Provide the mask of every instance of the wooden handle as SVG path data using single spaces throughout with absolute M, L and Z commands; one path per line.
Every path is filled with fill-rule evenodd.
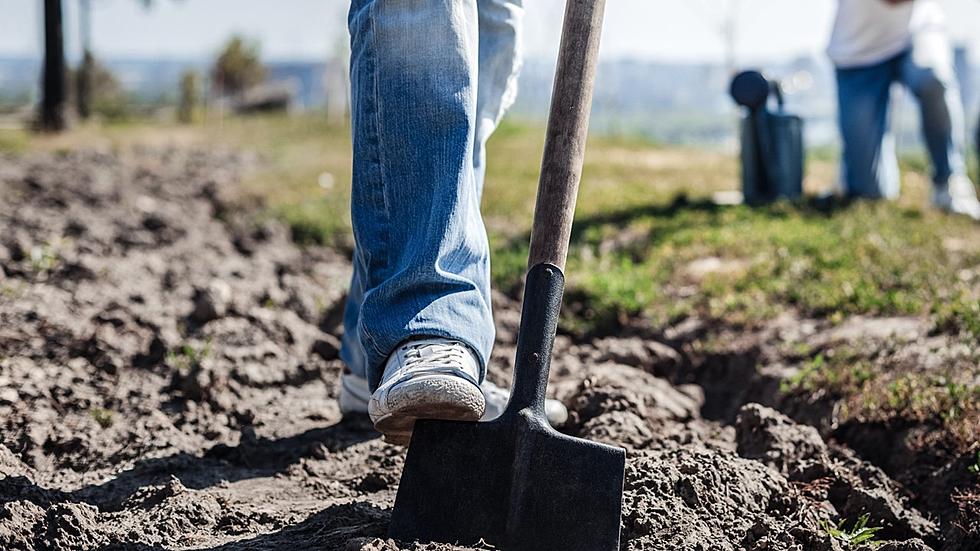
M 532 230 L 528 268 L 547 262 L 563 270 L 566 262 L 573 219 L 584 159 L 604 10 L 606 0 L 567 0 L 564 25 L 554 87 Z

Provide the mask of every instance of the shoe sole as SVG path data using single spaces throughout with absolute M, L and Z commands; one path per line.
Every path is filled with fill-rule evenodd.
M 375 428 L 384 435 L 386 441 L 393 444 L 407 446 L 410 442 L 416 419 L 430 419 L 460 421 L 479 421 L 485 410 L 485 398 L 480 388 L 462 378 L 451 376 L 432 376 L 407 381 L 389 390 L 385 399 L 390 411 L 379 415 L 376 411 L 377 398 L 373 397 L 369 408 Z

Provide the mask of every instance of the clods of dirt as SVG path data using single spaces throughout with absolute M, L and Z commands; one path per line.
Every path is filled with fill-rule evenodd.
M 394 542 L 385 536 L 406 450 L 382 442 L 364 418 L 341 415 L 337 404 L 339 317 L 351 267 L 344 256 L 328 249 L 295 247 L 285 228 L 242 208 L 237 181 L 259 161 L 236 152 L 166 149 L 0 157 L 0 370 L 0 549 L 327 549 L 372 551 L 465 549 L 441 544 Z M 956 532 L 955 508 L 940 516 L 919 508 L 926 501 L 814 423 L 780 413 L 772 389 L 781 358 L 762 362 L 771 334 L 735 335 L 724 352 L 702 355 L 691 344 L 710 331 L 690 320 L 661 334 L 634 334 L 580 342 L 562 334 L 557 340 L 551 389 L 571 410 L 564 432 L 623 446 L 628 452 L 621 545 L 625 550 L 835 550 L 844 544 L 827 529 L 867 515 L 888 549 L 976 549 L 976 523 Z M 512 367 L 520 302 L 497 293 L 498 344 L 490 365 L 490 379 L 506 385 Z M 887 326 L 913 338 L 913 323 L 888 322 Z M 947 478 L 966 491 L 964 481 L 949 473 Z

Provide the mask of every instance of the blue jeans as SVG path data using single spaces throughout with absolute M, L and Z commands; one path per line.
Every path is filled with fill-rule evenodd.
M 892 58 L 871 66 L 854 68 L 838 68 L 839 120 L 843 144 L 842 176 L 847 194 L 853 197 L 878 198 L 895 198 L 899 195 L 900 183 L 894 138 L 889 130 L 890 91 L 893 83 L 902 83 L 918 101 L 921 113 L 922 132 L 933 166 L 933 182 L 938 187 L 945 186 L 952 175 L 966 175 L 965 150 L 965 122 L 960 95 L 954 72 L 951 47 L 943 33 L 930 32 L 917 37 L 910 49 Z
M 483 377 L 495 336 L 491 309 L 489 247 L 480 207 L 485 168 L 485 145 L 515 95 L 519 59 L 522 0 L 353 0 L 350 12 L 353 158 L 352 219 L 355 241 L 354 270 L 345 311 L 341 356 L 353 374 L 367 378 L 373 391 L 379 383 L 385 361 L 401 342 L 416 337 L 448 337 L 464 342 L 479 356 Z

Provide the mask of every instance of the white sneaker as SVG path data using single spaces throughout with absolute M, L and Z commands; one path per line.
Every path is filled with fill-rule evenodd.
M 368 413 L 376 429 L 385 435 L 387 441 L 397 444 L 408 444 L 416 419 L 429 419 L 477 421 L 484 415 L 486 402 L 478 382 L 479 366 L 476 356 L 464 343 L 448 339 L 433 338 L 404 342 L 388 359 L 379 388 L 372 395 L 368 403 Z
M 339 405 L 342 414 L 368 415 L 369 403 L 372 397 L 367 380 L 351 373 L 345 373 L 341 378 L 339 394 Z M 486 405 L 481 421 L 489 421 L 495 419 L 502 414 L 509 400 L 509 392 L 486 379 L 480 386 Z M 557 427 L 562 425 L 568 420 L 568 411 L 562 402 L 552 399 L 547 399 L 545 405 L 546 415 L 551 425 Z
M 980 202 L 977 197 L 976 190 L 969 178 L 963 175 L 955 175 L 950 178 L 947 185 L 934 191 L 933 196 L 933 202 L 935 206 L 950 213 L 966 215 L 977 221 L 980 221 Z

